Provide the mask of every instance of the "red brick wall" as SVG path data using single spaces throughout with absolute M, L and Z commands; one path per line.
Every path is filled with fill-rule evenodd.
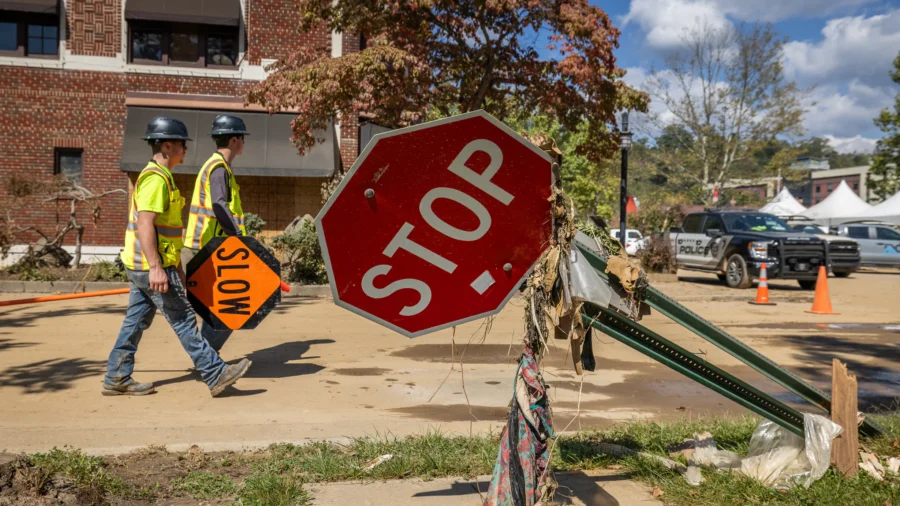
M 243 97 L 248 89 L 255 82 L 233 79 L 147 74 L 128 73 L 122 74 L 122 78 L 126 80 L 128 91 L 193 94 Z
M 54 147 L 83 147 L 83 186 L 96 191 L 127 188 L 127 179 L 118 168 L 123 137 L 125 114 L 125 82 L 120 75 L 108 73 L 30 69 L 18 67 L 4 67 L 0 73 L 0 184 L 5 187 L 12 173 L 47 180 L 53 177 Z M 85 234 L 87 244 L 115 244 L 120 242 L 126 219 L 126 195 L 113 195 L 103 201 L 102 223 L 96 228 L 90 225 L 88 205 L 78 217 L 88 225 Z M 14 214 L 20 225 L 38 227 L 46 233 L 52 232 L 68 219 L 68 204 L 56 205 L 35 201 Z M 9 198 L 4 187 L 0 192 L 4 201 Z
M 253 65 L 259 65 L 262 59 L 279 59 L 287 56 L 306 46 L 321 48 L 329 54 L 331 49 L 331 34 L 325 26 L 307 34 L 299 34 L 298 29 L 300 18 L 300 11 L 295 0 L 248 0 L 246 27 L 247 43 L 247 61 Z
M 754 195 L 764 202 L 767 198 L 767 185 L 755 185 L 753 186 L 749 186 L 737 187 L 733 190 L 750 195 Z
M 113 57 L 121 51 L 121 38 L 122 0 L 68 0 L 66 4 L 67 22 L 67 48 L 77 55 L 102 56 Z
M 127 111 L 125 104 L 126 91 L 242 96 L 253 83 L 235 79 L 27 68 L 0 66 L 0 200 L 7 202 L 6 185 L 13 174 L 48 180 L 53 176 L 55 147 L 83 148 L 83 185 L 95 191 L 129 188 L 129 176 L 119 169 Z M 261 59 L 282 57 L 306 44 L 315 44 L 330 52 L 331 33 L 324 29 L 302 36 L 295 31 L 300 16 L 293 0 L 248 0 L 247 34 L 249 60 L 258 64 Z M 323 178 L 238 177 L 246 211 L 258 214 L 268 222 L 266 230 L 281 230 L 299 215 L 317 213 L 321 206 L 320 189 Z M 67 0 L 67 46 L 74 54 L 112 57 L 121 50 L 121 0 Z M 128 196 L 117 194 L 104 200 L 101 220 L 97 227 L 92 227 L 87 205 L 78 217 L 86 224 L 85 245 L 117 245 L 121 243 L 127 218 Z M 33 201 L 15 214 L 18 224 L 37 226 L 48 234 L 67 221 L 68 206 Z M 342 120 L 341 157 L 347 169 L 358 155 L 358 122 L 355 116 Z M 190 198 L 195 177 L 180 174 L 176 179 L 185 197 Z M 344 53 L 358 50 L 358 37 L 344 35 Z M 72 234 L 68 243 L 75 242 Z
M 340 147 L 341 159 L 344 171 L 348 171 L 355 161 L 359 154 L 359 128 L 358 113 L 350 117 L 345 117 L 341 119 L 341 132 Z M 342 34 L 342 53 L 343 55 L 359 52 L 360 48 L 360 39 L 358 35 L 347 33 Z

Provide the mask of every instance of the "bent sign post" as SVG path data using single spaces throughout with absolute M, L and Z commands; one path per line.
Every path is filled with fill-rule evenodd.
M 551 157 L 488 114 L 478 111 L 376 135 L 370 142 L 315 220 L 335 303 L 411 338 L 498 312 L 511 297 L 547 245 L 551 234 L 550 205 Z
M 216 330 L 254 329 L 260 322 L 281 300 L 280 264 L 269 252 L 252 237 L 242 236 L 214 237 L 187 265 L 187 283 L 188 299 L 197 313 Z

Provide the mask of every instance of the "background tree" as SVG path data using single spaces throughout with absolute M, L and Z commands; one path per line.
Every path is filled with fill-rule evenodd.
M 798 144 L 799 154 L 817 158 L 824 158 L 828 160 L 830 168 L 841 168 L 862 166 L 870 163 L 870 154 L 854 152 L 848 153 L 840 153 L 834 150 L 827 139 L 819 137 L 812 137 Z
M 728 179 L 753 174 L 743 174 L 755 153 L 777 139 L 784 139 L 799 135 L 804 111 L 801 102 L 804 92 L 785 78 L 782 63 L 782 47 L 784 39 L 779 38 L 769 25 L 745 25 L 735 28 L 721 29 L 702 24 L 685 36 L 682 47 L 665 57 L 665 69 L 652 74 L 647 85 L 652 98 L 664 104 L 670 113 L 664 118 L 650 118 L 656 129 L 662 132 L 656 143 L 659 149 L 653 152 L 662 166 L 676 169 L 694 181 L 701 191 L 698 196 L 701 203 L 710 204 L 714 186 Z
M 610 219 L 613 215 L 613 207 L 617 201 L 618 193 L 618 156 L 597 163 L 578 151 L 587 142 L 589 123 L 583 119 L 573 131 L 567 131 L 559 122 L 544 114 L 527 115 L 523 113 L 507 120 L 507 123 L 516 131 L 528 138 L 553 138 L 563 155 L 560 176 L 565 193 L 571 197 L 581 220 L 586 220 L 592 215 Z
M 80 267 L 85 223 L 78 218 L 78 210 L 85 208 L 89 209 L 92 225 L 96 227 L 101 215 L 103 199 L 113 194 L 127 194 L 126 190 L 118 189 L 100 192 L 83 187 L 79 182 L 69 180 L 61 176 L 48 180 L 31 177 L 12 176 L 5 181 L 7 196 L 5 215 L 0 218 L 0 257 L 5 258 L 13 245 L 22 243 L 22 238 L 31 233 L 40 238 L 36 241 L 30 241 L 23 256 L 13 268 L 33 269 L 50 265 L 76 268 Z M 24 208 L 32 206 L 39 201 L 61 205 L 68 208 L 68 217 L 65 223 L 61 225 L 57 224 L 56 229 L 51 232 L 34 225 L 22 225 L 17 217 Z M 75 232 L 74 260 L 63 248 L 67 235 L 71 232 Z
M 877 142 L 875 153 L 872 157 L 872 161 L 867 183 L 870 190 L 879 198 L 886 199 L 900 191 L 900 93 L 895 98 L 893 111 L 889 109 L 882 110 L 879 116 L 874 120 L 885 136 Z M 890 76 L 895 83 L 900 84 L 900 52 L 894 61 L 894 69 Z M 877 179 L 871 176 L 880 176 Z
M 363 111 L 378 124 L 394 128 L 421 121 L 432 109 L 443 115 L 482 109 L 505 121 L 518 114 L 544 113 L 568 132 L 581 132 L 576 151 L 595 163 L 613 154 L 618 144 L 615 112 L 625 109 L 645 111 L 648 97 L 623 83 L 624 70 L 616 66 L 613 50 L 618 47 L 619 32 L 604 11 L 581 0 L 297 0 L 302 16 L 300 30 L 305 32 L 322 26 L 345 33 L 364 33 L 367 46 L 359 52 L 332 59 L 323 48 L 306 48 L 273 65 L 269 77 L 249 92 L 247 99 L 274 111 L 297 107 L 302 113 L 292 122 L 293 140 L 301 153 L 310 148 L 331 121 Z M 539 40 L 548 40 L 547 52 L 537 45 Z

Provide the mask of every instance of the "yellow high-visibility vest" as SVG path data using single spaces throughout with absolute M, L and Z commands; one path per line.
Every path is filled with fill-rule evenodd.
M 169 170 L 152 160 L 141 172 L 137 180 L 133 194 L 128 224 L 126 230 L 124 248 L 120 256 L 125 267 L 132 270 L 149 270 L 149 265 L 146 257 L 143 253 L 137 236 L 138 218 L 138 190 L 141 180 L 156 173 L 165 179 L 168 189 L 168 206 L 162 213 L 158 213 L 154 221 L 157 237 L 157 248 L 163 268 L 174 266 L 177 267 L 180 261 L 180 253 L 184 244 L 182 238 L 183 231 L 182 210 L 184 206 L 184 200 L 175 184 L 173 176 Z
M 228 206 L 240 231 L 245 235 L 244 213 L 242 208 L 239 190 L 239 186 L 235 180 L 233 174 L 224 157 L 221 153 L 215 152 L 206 162 L 198 174 L 192 197 L 184 244 L 193 249 L 201 249 L 211 238 L 226 235 L 214 213 L 212 206 L 213 202 L 210 183 L 212 172 L 223 167 L 227 173 L 226 177 L 230 191 Z

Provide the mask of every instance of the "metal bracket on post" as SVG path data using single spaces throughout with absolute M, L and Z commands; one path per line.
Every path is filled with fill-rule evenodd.
M 735 338 L 726 332 L 655 289 L 648 286 L 644 294 L 643 302 L 739 360 L 823 411 L 830 412 L 831 400 L 829 395 L 816 388 Z M 630 342 L 623 342 L 733 400 L 735 395 L 742 395 L 732 387 L 755 390 L 755 394 L 781 411 L 786 408 L 796 412 L 782 403 L 748 385 L 728 380 L 714 387 L 717 381 L 701 380 L 661 359 L 656 348 L 645 350 L 630 343 L 631 338 L 626 337 Z M 606 261 L 593 251 L 576 242 L 576 246 L 601 278 L 608 281 L 611 277 L 606 272 Z M 867 418 L 860 427 L 860 433 L 870 436 L 882 435 L 885 430 Z M 795 429 L 778 420 L 785 415 L 775 412 L 766 415 L 760 411 L 769 407 L 752 408 L 743 402 L 735 401 L 793 431 Z M 712 366 L 701 359 L 665 340 L 664 346 L 676 350 L 688 360 L 702 363 L 708 368 Z M 627 323 L 619 324 L 652 336 L 656 335 L 636 323 L 626 319 Z M 621 341 L 620 336 L 610 333 L 606 328 L 594 326 L 598 329 Z M 799 428 L 801 435 L 803 425 L 801 416 Z M 662 343 L 661 336 L 655 336 L 656 340 Z M 667 360 L 679 361 L 678 356 Z M 606 313 L 607 309 L 594 306 Z M 731 392 L 726 394 L 719 390 Z

